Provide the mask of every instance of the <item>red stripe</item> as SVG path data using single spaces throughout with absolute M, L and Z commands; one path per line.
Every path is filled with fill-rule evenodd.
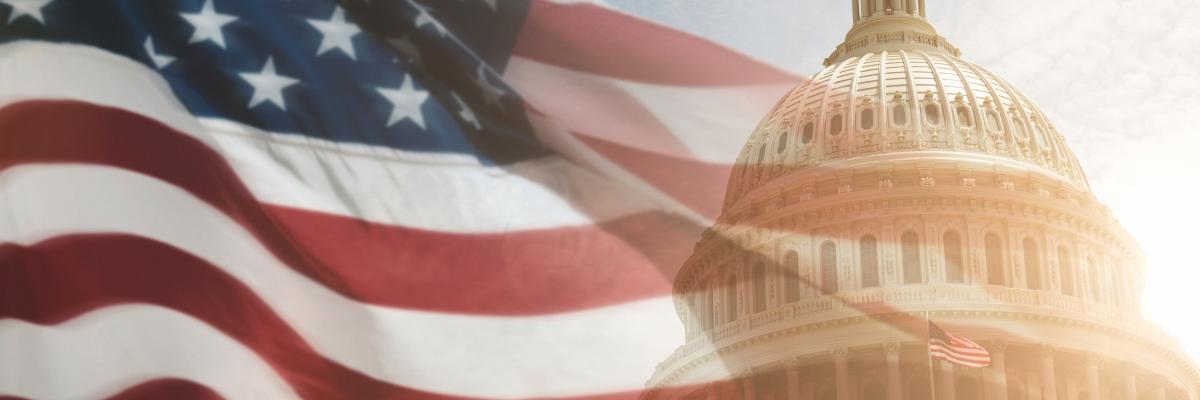
M 161 399 L 184 400 L 213 400 L 224 399 L 221 395 L 207 387 L 191 381 L 179 379 L 158 379 L 140 383 L 126 389 L 115 395 L 108 397 L 109 400 L 148 400 Z
M 10 244 L 0 245 L 0 318 L 15 318 L 41 324 L 57 324 L 92 310 L 116 304 L 145 303 L 171 308 L 204 321 L 258 354 L 304 398 L 431 398 L 430 394 L 381 382 L 326 359 L 317 353 L 271 309 L 248 288 L 216 267 L 181 250 L 143 238 L 125 235 L 75 235 L 59 237 L 27 247 Z
M 158 379 L 142 382 L 127 388 L 116 394 L 105 398 L 109 400 L 148 400 L 161 399 L 184 400 L 215 400 L 224 399 L 221 395 L 207 387 L 187 380 L 169 378 L 167 379 Z M 0 400 L 22 400 L 26 398 L 0 395 Z
M 702 38 L 589 3 L 560 4 L 551 1 L 540 0 L 532 2 L 529 13 L 515 44 L 515 55 L 566 68 L 633 81 L 682 86 L 724 86 L 799 82 L 801 78 Z
M 35 101 L 14 104 L 0 110 L 0 169 L 24 163 L 49 162 L 94 163 L 137 171 L 179 186 L 238 221 L 289 267 L 340 293 L 363 302 L 396 307 L 459 313 L 503 315 L 530 315 L 577 310 L 670 294 L 672 278 L 702 228 L 679 217 L 658 213 L 638 214 L 594 226 L 521 231 L 497 234 L 453 234 L 370 223 L 356 219 L 259 203 L 221 156 L 202 143 L 153 120 L 118 109 L 65 101 Z
M 313 349 L 250 289 L 218 268 L 181 250 L 148 239 L 128 235 L 99 234 L 62 236 L 29 246 L 0 244 L 0 318 L 14 318 L 41 324 L 58 324 L 93 310 L 117 304 L 146 303 L 173 309 L 204 321 L 258 354 L 303 398 L 466 399 L 407 388 L 374 379 L 324 358 Z M 167 393 L 200 394 L 195 385 L 176 380 L 138 386 L 126 391 L 128 398 L 138 398 L 134 394 L 165 394 L 148 398 L 181 398 Z M 631 400 L 639 398 L 641 390 L 570 397 L 575 400 Z

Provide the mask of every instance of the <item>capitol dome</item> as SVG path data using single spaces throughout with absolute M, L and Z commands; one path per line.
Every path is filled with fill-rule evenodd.
M 1088 186 L 1078 162 L 1045 114 L 1026 96 L 1002 78 L 984 68 L 959 58 L 959 50 L 934 32 L 924 20 L 887 14 L 859 24 L 826 61 L 826 68 L 782 98 L 751 135 L 737 160 L 741 169 L 730 178 L 727 204 L 778 176 L 796 169 L 843 159 L 854 159 L 893 153 L 929 152 L 929 157 L 939 157 L 933 152 L 955 152 L 950 158 L 966 156 L 985 162 L 1002 161 L 1016 170 L 1037 169 L 1085 191 Z
M 1200 370 L 1168 335 L 1141 317 L 1140 304 L 1146 264 L 1140 247 L 1090 190 L 1079 163 L 1061 135 L 1034 102 L 996 74 L 960 58 L 960 51 L 935 31 L 925 18 L 925 0 L 852 0 L 853 27 L 825 63 L 824 69 L 783 97 L 752 132 L 731 175 L 722 214 L 704 234 L 674 280 L 676 309 L 685 328 L 685 343 L 658 366 L 642 398 L 870 400 L 1071 400 L 1200 399 Z M 931 320 L 986 347 L 991 354 L 991 365 L 976 369 L 929 360 L 925 328 L 913 329 L 913 320 Z

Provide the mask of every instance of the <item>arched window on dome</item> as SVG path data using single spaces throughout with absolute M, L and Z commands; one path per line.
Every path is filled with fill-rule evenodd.
M 874 129 L 875 125 L 875 111 L 873 107 L 867 107 L 860 111 L 859 120 L 859 125 L 860 129 L 865 130 L 870 130 Z
M 1011 121 L 1014 136 L 1020 139 L 1027 139 L 1027 136 L 1024 124 L 1022 119 L 1014 116 Z
M 1027 288 L 1034 290 L 1039 290 L 1043 289 L 1040 259 L 1038 252 L 1038 246 L 1034 240 L 1030 238 L 1026 238 L 1023 242 L 1023 248 L 1025 269 L 1025 273 L 1027 280 Z
M 962 243 L 960 235 L 955 231 L 946 231 L 943 236 L 944 258 L 944 264 L 946 271 L 946 281 L 950 283 L 963 283 L 965 279 Z
M 941 125 L 941 109 L 939 105 L 930 101 L 923 106 L 926 122 L 932 125 Z
M 865 288 L 876 287 L 880 286 L 878 256 L 878 244 L 875 237 L 869 234 L 861 237 L 859 241 L 861 276 L 861 285 Z
M 971 114 L 970 108 L 966 105 L 960 105 L 955 106 L 957 122 L 960 127 L 969 128 L 973 127 L 973 118 Z
M 837 257 L 835 244 L 831 242 L 826 242 L 820 247 L 821 271 L 821 291 L 825 294 L 835 293 L 839 290 L 838 285 Z
M 806 145 L 810 143 L 814 137 L 814 133 L 815 127 L 814 123 L 810 121 L 805 123 L 802 128 L 802 135 L 801 142 Z
M 986 128 L 991 131 L 1000 131 L 1002 128 L 999 115 L 995 110 L 988 110 L 985 115 L 986 123 Z
M 843 132 L 844 128 L 844 115 L 839 113 L 831 117 L 829 123 L 829 134 L 832 136 L 838 136 Z
M 1036 119 L 1031 124 L 1033 128 L 1034 132 L 1034 139 L 1037 145 L 1041 148 L 1048 147 L 1048 138 L 1044 124 L 1040 120 Z
M 1070 252 L 1065 246 L 1059 246 L 1057 253 L 1059 274 L 1062 294 L 1072 296 L 1076 296 L 1075 267 Z
M 766 290 L 767 286 L 766 281 L 766 267 L 762 262 L 758 262 L 751 268 L 752 296 L 752 312 L 755 313 L 765 311 L 766 307 Z
M 767 151 L 767 145 L 768 144 L 764 143 L 760 145 L 757 160 L 761 163 L 765 162 Z
M 903 279 L 905 284 L 913 284 L 922 282 L 922 273 L 920 265 L 920 256 L 919 239 L 916 233 L 912 231 L 906 231 L 901 236 L 901 247 L 902 259 Z
M 908 125 L 908 111 L 907 107 L 903 104 L 896 104 L 892 106 L 892 122 L 894 126 L 899 127 L 903 127 Z
M 1006 285 L 1006 276 L 1003 263 L 1002 243 L 999 236 L 993 233 L 988 233 L 985 237 L 985 255 L 988 279 L 988 284 L 993 285 Z
M 799 301 L 801 294 L 801 288 L 799 274 L 799 263 L 797 251 L 788 251 L 784 259 L 783 271 L 782 275 L 784 280 L 784 296 L 787 303 Z
M 777 153 L 783 153 L 787 148 L 789 144 L 790 138 L 792 134 L 789 132 L 783 132 L 777 140 L 777 147 L 776 149 Z
M 723 304 L 724 302 L 724 318 L 723 322 L 728 323 L 737 319 L 737 281 L 735 276 L 731 275 L 726 278 L 724 290 L 725 294 Z

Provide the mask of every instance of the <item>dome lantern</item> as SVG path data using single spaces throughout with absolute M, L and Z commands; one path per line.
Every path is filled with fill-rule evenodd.
M 829 66 L 845 59 L 863 54 L 904 49 L 943 51 L 955 56 L 960 54 L 959 50 L 938 34 L 933 26 L 926 21 L 925 0 L 851 0 L 853 25 L 843 41 L 825 61 L 824 65 Z

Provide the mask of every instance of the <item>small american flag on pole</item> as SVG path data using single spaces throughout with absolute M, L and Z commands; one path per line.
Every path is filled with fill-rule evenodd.
M 953 363 L 962 366 L 972 368 L 980 368 L 990 365 L 990 355 L 986 349 L 969 339 L 951 334 L 942 329 L 930 320 L 929 325 L 929 350 L 931 357 Z

